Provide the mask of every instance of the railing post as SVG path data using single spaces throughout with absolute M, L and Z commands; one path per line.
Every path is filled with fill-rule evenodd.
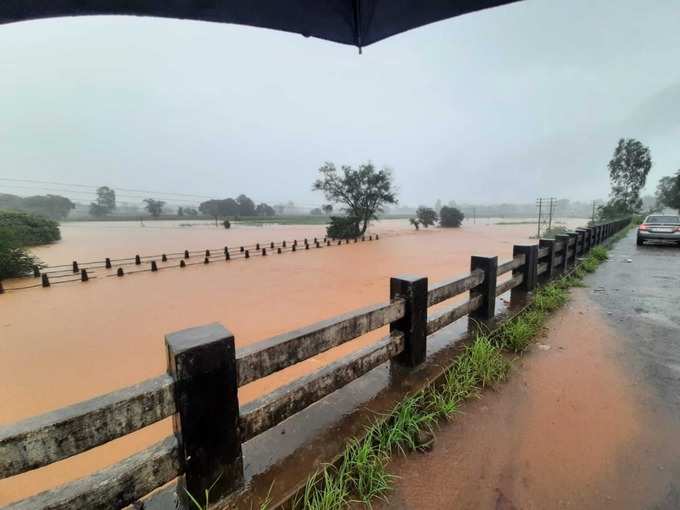
M 404 334 L 404 351 L 394 358 L 397 363 L 409 367 L 414 367 L 422 363 L 426 357 L 427 296 L 428 290 L 428 277 L 405 275 L 390 278 L 390 300 L 401 298 L 405 300 L 405 313 L 404 317 L 390 324 L 390 332 L 399 331 Z
M 576 238 L 576 242 L 575 247 L 576 245 L 575 256 L 582 256 L 585 251 L 585 232 L 583 228 L 578 228 L 575 230 Z
M 525 263 L 511 272 L 513 277 L 519 274 L 523 274 L 523 279 L 521 284 L 511 290 L 511 301 L 513 300 L 525 298 L 527 293 L 535 289 L 537 274 L 538 245 L 513 245 L 513 258 L 520 255 L 525 255 Z
M 482 303 L 478 308 L 469 314 L 469 318 L 481 321 L 487 321 L 495 318 L 495 309 L 498 259 L 497 256 L 489 257 L 471 256 L 471 271 L 479 269 L 484 272 L 484 281 L 479 285 L 470 289 L 470 300 L 481 295 Z
M 221 325 L 216 323 L 210 325 L 192 328 L 169 334 L 165 338 L 168 357 L 168 371 L 175 379 L 175 402 L 177 410 L 173 418 L 174 430 L 179 442 L 180 462 L 183 468 L 186 490 L 199 500 L 207 489 L 211 487 L 210 498 L 215 501 L 243 486 L 243 469 L 241 443 L 239 432 L 239 411 L 234 336 Z
M 568 250 L 568 244 L 570 237 L 566 234 L 559 234 L 555 236 L 557 242 L 561 242 L 563 246 L 562 253 L 563 260 L 560 266 L 560 271 L 564 273 L 567 271 L 568 265 L 568 260 L 567 256 Z
M 574 266 L 576 262 L 577 253 L 578 239 L 578 234 L 575 232 L 567 232 L 570 242 L 573 238 L 573 252 L 570 261 L 569 266 Z
M 539 239 L 539 248 L 544 248 L 548 249 L 548 254 L 545 258 L 545 262 L 549 265 L 546 270 L 538 279 L 541 283 L 549 281 L 553 278 L 554 271 L 555 251 L 555 240 L 551 239 Z

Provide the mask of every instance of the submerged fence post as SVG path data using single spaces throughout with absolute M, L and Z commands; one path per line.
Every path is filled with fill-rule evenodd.
M 427 296 L 428 290 L 428 277 L 404 275 L 390 278 L 390 300 L 405 299 L 405 316 L 390 324 L 390 332 L 399 331 L 404 334 L 404 351 L 394 358 L 398 364 L 409 367 L 414 367 L 422 363 L 426 357 Z
M 42 276 L 42 287 L 50 287 L 50 284 L 48 276 L 46 273 L 43 273 Z
M 73 273 L 78 273 L 79 271 L 79 267 L 77 261 L 73 261 L 72 264 Z
M 136 265 L 140 265 L 141 263 L 141 259 L 139 255 L 135 255 L 135 263 Z
M 186 250 L 184 252 L 184 258 L 186 259 L 190 258 L 189 252 L 190 251 Z
M 156 261 L 152 260 L 151 263 L 151 271 L 154 272 L 158 271 L 158 269 Z
M 554 270 L 555 254 L 555 240 L 551 239 L 539 239 L 539 250 L 544 248 L 548 249 L 548 254 L 545 258 L 545 262 L 547 263 L 547 268 L 545 272 L 541 275 L 537 277 L 537 281 L 543 283 L 548 281 L 552 279 Z
M 124 271 L 122 267 L 120 267 L 117 269 L 117 273 L 116 273 L 118 277 L 123 277 L 124 275 Z
M 107 269 L 111 269 L 112 267 L 111 261 L 110 258 L 106 258 L 105 261 L 105 268 Z
M 536 284 L 538 255 L 538 245 L 513 245 L 513 258 L 521 255 L 525 255 L 525 263 L 512 271 L 513 278 L 519 274 L 523 274 L 523 279 L 521 284 L 511 290 L 511 300 L 515 300 L 519 298 L 526 298 L 527 293 L 535 289 Z
M 169 334 L 165 338 L 168 361 L 168 371 L 175 381 L 174 394 L 176 413 L 173 418 L 173 426 L 180 445 L 179 454 L 184 473 L 183 482 L 187 491 L 198 499 L 211 487 L 210 497 L 214 502 L 243 486 L 243 468 L 241 442 L 239 431 L 239 409 L 237 387 L 234 336 L 220 324 L 215 324 L 192 328 Z
M 89 277 L 86 269 L 83 268 L 81 271 L 81 281 L 84 282 L 88 281 L 89 279 Z
M 480 306 L 469 314 L 469 318 L 481 321 L 487 321 L 494 318 L 495 314 L 496 289 L 497 283 L 497 272 L 498 260 L 497 256 L 488 257 L 478 256 L 471 256 L 471 271 L 479 269 L 484 272 L 484 279 L 482 283 L 477 286 L 470 289 L 470 299 L 481 297 L 482 301 Z

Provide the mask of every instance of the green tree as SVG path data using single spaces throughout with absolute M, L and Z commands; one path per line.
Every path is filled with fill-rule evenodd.
M 624 215 L 639 211 L 642 206 L 642 202 L 640 198 L 640 191 L 644 188 L 647 176 L 652 166 L 652 162 L 649 148 L 644 145 L 638 140 L 621 138 L 618 143 L 613 156 L 608 165 L 611 187 L 610 202 L 600 210 L 609 214 L 613 212 L 620 213 Z
M 464 218 L 464 214 L 460 210 L 455 207 L 443 206 L 440 212 L 440 226 L 447 228 L 456 228 L 460 227 Z
M 355 218 L 358 223 L 359 234 L 365 233 L 370 221 L 376 218 L 376 213 L 382 212 L 384 204 L 397 204 L 397 199 L 393 184 L 391 172 L 387 169 L 376 170 L 372 163 L 360 165 L 356 170 L 349 166 L 342 166 L 341 172 L 338 172 L 334 164 L 327 162 L 319 169 L 320 177 L 313 185 L 313 189 L 323 192 L 327 201 L 346 204 L 345 211 L 349 217 Z
M 177 210 L 177 215 L 181 217 L 183 217 L 185 213 L 184 208 L 180 206 Z
M 416 218 L 409 218 L 409 223 L 414 226 L 415 230 L 419 230 L 420 225 L 420 221 Z
M 205 201 L 200 204 L 198 210 L 204 215 L 212 217 L 215 221 L 215 226 L 218 226 L 218 219 L 227 216 L 226 209 L 226 205 L 225 200 L 210 199 L 212 200 Z
M 116 198 L 114 190 L 106 186 L 102 186 L 97 189 L 97 197 L 96 201 L 90 204 L 90 215 L 97 217 L 102 217 L 111 213 L 116 207 Z
M 422 226 L 426 228 L 436 223 L 438 219 L 438 216 L 434 209 L 422 206 L 416 210 L 416 215 L 417 219 Z
M 241 193 L 236 199 L 238 206 L 238 216 L 256 216 L 256 208 L 254 203 L 252 199 Z
M 668 207 L 672 209 L 680 210 L 680 170 L 678 170 L 674 176 L 666 176 L 661 178 L 658 184 L 656 193 L 657 203 L 664 207 Z
M 27 197 L 22 200 L 21 209 L 28 212 L 56 220 L 60 220 L 66 218 L 70 211 L 75 208 L 75 204 L 68 198 L 62 196 L 49 194 L 42 196 L 31 196 Z
M 265 203 L 261 203 L 259 204 L 258 204 L 255 210 L 257 216 L 262 216 L 269 217 L 277 215 L 275 211 L 272 207 Z
M 326 215 L 330 215 L 333 211 L 333 205 L 331 204 L 323 204 L 321 208 L 322 212 Z
M 159 217 L 162 212 L 164 206 L 166 202 L 160 200 L 156 200 L 151 198 L 148 198 L 143 200 L 145 204 L 144 208 L 154 217 Z

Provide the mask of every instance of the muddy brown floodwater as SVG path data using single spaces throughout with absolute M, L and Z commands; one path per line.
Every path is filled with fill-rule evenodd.
M 437 435 L 437 441 L 432 453 L 401 458 L 393 462 L 390 471 L 398 476 L 397 488 L 383 508 L 395 510 L 484 509 L 506 510 L 579 509 L 670 509 L 678 506 L 660 504 L 674 479 L 673 465 L 677 470 L 680 446 L 677 440 L 677 425 L 669 415 L 650 403 L 658 399 L 651 389 L 629 371 L 623 362 L 625 344 L 603 319 L 598 307 L 587 297 L 589 289 L 574 289 L 574 301 L 550 320 L 548 336 L 538 341 L 548 343 L 549 350 L 535 349 L 519 362 L 510 380 L 495 391 L 485 392 L 480 400 L 466 404 L 453 424 L 445 425 Z
M 495 254 L 504 259 L 511 256 L 513 243 L 528 242 L 534 227 L 526 225 L 469 224 L 460 229 L 411 231 L 405 221 L 377 221 L 372 232 L 389 233 L 378 241 L 221 263 L 137 274 L 126 278 L 106 278 L 6 293 L 0 297 L 0 424 L 6 424 L 140 382 L 165 371 L 164 335 L 169 332 L 218 321 L 235 334 L 237 347 L 370 304 L 388 300 L 389 276 L 406 273 L 427 275 L 434 282 L 469 270 L 470 254 Z M 172 223 L 144 227 L 118 224 L 68 223 L 62 227 L 63 242 L 34 250 L 50 265 L 98 259 L 207 248 L 323 235 L 323 228 L 302 226 L 235 228 L 229 231 L 202 226 L 178 228 Z M 172 428 L 168 419 L 71 459 L 0 482 L 0 505 L 88 474 L 115 462 L 167 435 Z M 240 389 L 241 404 L 385 334 L 381 330 Z M 570 227 L 584 222 L 572 219 Z

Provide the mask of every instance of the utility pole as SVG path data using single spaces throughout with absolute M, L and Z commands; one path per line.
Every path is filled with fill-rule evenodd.
M 538 212 L 537 233 L 537 239 L 540 239 L 541 231 L 542 208 L 543 204 L 543 198 L 538 198 L 537 201 Z
M 549 200 L 549 216 L 548 227 L 548 231 L 550 231 L 552 223 L 554 207 L 555 205 L 555 197 L 551 197 L 547 200 Z
M 596 200 L 593 200 L 592 205 L 592 216 L 591 221 L 593 225 L 595 224 L 595 220 L 596 204 Z

